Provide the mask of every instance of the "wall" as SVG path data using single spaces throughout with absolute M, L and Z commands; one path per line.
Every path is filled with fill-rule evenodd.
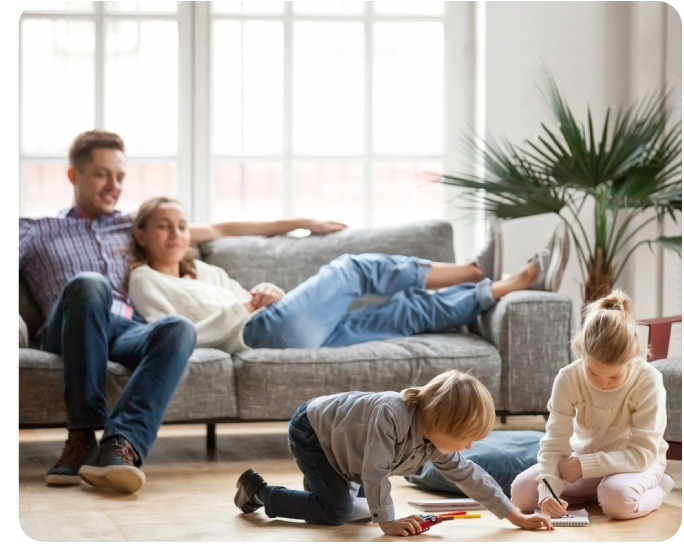
M 541 132 L 540 122 L 550 122 L 549 112 L 539 91 L 546 68 L 552 73 L 574 112 L 584 114 L 589 104 L 595 117 L 602 116 L 608 107 L 628 104 L 644 91 L 653 91 L 665 82 L 666 67 L 669 82 L 681 84 L 681 22 L 672 8 L 661 2 L 487 2 L 485 20 L 485 107 L 487 132 L 496 137 L 506 137 L 516 144 Z M 644 247 L 638 251 L 621 284 L 634 296 L 638 317 L 658 316 L 663 312 L 662 284 L 665 280 L 671 291 L 673 269 L 681 274 L 681 260 L 672 261 Z M 504 226 L 504 271 L 510 273 L 519 269 L 538 247 L 542 247 L 559 221 L 556 216 L 545 215 L 506 222 Z M 581 307 L 583 290 L 580 269 L 573 250 L 560 293 L 572 296 L 576 309 Z M 670 303 L 665 314 L 681 313 L 681 280 L 679 280 L 679 307 Z M 593 207 L 587 207 L 583 214 L 588 223 L 593 219 Z M 678 110 L 681 115 L 681 95 Z M 664 265 L 669 279 L 665 279 Z

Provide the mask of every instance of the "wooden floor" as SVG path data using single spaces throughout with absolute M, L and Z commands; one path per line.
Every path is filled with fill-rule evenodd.
M 386 535 L 374 524 L 328 527 L 266 517 L 262 510 L 250 515 L 242 515 L 233 503 L 236 479 L 247 468 L 254 467 L 272 484 L 301 487 L 301 475 L 289 454 L 286 441 L 286 423 L 218 425 L 218 449 L 212 454 L 206 453 L 203 426 L 164 426 L 144 468 L 148 484 L 137 494 L 127 495 L 93 489 L 86 485 L 58 488 L 44 486 L 44 474 L 60 454 L 65 436 L 65 430 L 21 430 L 19 436 L 19 520 L 25 534 L 37 541 L 356 541 L 400 540 Z M 588 528 L 565 528 L 550 532 L 524 532 L 484 511 L 480 520 L 445 523 L 420 536 L 401 539 L 410 544 L 438 541 L 521 541 L 533 542 L 590 541 L 664 541 L 675 535 L 681 524 L 682 500 L 681 461 L 670 461 L 667 470 L 676 479 L 676 487 L 660 510 L 643 518 L 627 521 L 608 520 L 595 505 L 588 507 L 593 524 Z M 439 497 L 415 488 L 400 477 L 394 477 L 392 496 L 399 516 L 416 513 L 407 503 L 410 499 Z M 542 417 L 511 417 L 508 425 L 497 429 L 544 429 Z

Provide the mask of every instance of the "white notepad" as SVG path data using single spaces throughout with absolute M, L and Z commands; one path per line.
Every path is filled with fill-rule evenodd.
M 566 517 L 551 518 L 551 522 L 553 526 L 589 526 L 590 522 L 588 512 L 584 509 L 579 509 L 581 510 L 568 511 Z M 541 510 L 536 510 L 536 513 L 541 513 Z
M 465 498 L 460 498 L 458 499 L 422 500 L 418 501 L 409 501 L 409 505 L 419 509 L 422 511 L 431 512 L 451 511 L 485 509 L 482 505 L 473 499 Z

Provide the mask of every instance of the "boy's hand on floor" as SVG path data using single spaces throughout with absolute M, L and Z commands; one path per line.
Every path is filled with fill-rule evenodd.
M 526 515 L 516 508 L 506 517 L 511 523 L 523 529 L 530 530 L 535 530 L 543 528 L 547 530 L 556 530 L 551 523 L 550 519 L 547 515 L 537 514 Z
M 388 535 L 407 536 L 414 535 L 420 531 L 420 524 L 423 519 L 416 515 L 413 515 L 408 517 L 387 522 L 380 522 L 378 523 L 383 532 Z

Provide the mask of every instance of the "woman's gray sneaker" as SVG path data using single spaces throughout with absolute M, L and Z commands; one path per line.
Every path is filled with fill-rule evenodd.
M 482 270 L 486 277 L 490 278 L 492 282 L 500 280 L 502 275 L 502 236 L 500 223 L 498 217 L 488 217 L 488 231 L 486 243 L 484 247 L 478 254 L 475 259 L 477 266 Z
M 565 224 L 561 223 L 555 230 L 550 240 L 546 246 L 540 250 L 528 261 L 535 263 L 540 272 L 536 280 L 530 289 L 556 292 L 559 290 L 567 263 L 569 257 L 570 245 L 568 232 Z

